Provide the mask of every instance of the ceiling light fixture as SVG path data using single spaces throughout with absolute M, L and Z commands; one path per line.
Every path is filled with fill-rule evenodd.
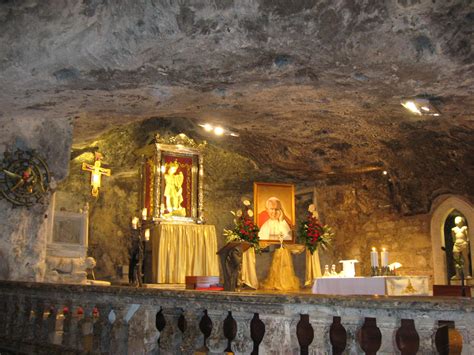
M 205 124 L 199 124 L 199 126 L 203 128 L 206 132 L 212 132 L 216 135 L 219 136 L 226 135 L 234 137 L 239 137 L 239 134 L 229 130 L 221 126 L 214 126 L 208 123 L 203 123 Z
M 218 126 L 214 128 L 214 133 L 219 136 L 223 135 L 224 133 L 224 129 L 222 127 Z
M 401 105 L 411 112 L 418 115 L 440 116 L 440 112 L 429 99 L 421 98 L 413 98 L 409 99 L 405 99 L 401 101 Z
M 203 124 L 205 125 L 201 125 L 204 129 L 205 131 L 210 132 L 213 130 L 213 126 L 209 124 Z

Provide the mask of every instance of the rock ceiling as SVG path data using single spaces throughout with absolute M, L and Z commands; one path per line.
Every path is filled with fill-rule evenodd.
M 471 1 L 439 0 L 357 1 L 335 0 L 196 0 L 168 1 L 164 0 L 122 1 L 90 0 L 76 1 L 2 0 L 0 4 L 0 80 L 2 87 L 0 98 L 1 119 L 46 116 L 74 120 L 74 141 L 78 143 L 115 126 L 152 117 L 187 118 L 194 124 L 205 122 L 221 124 L 241 134 L 231 144 L 263 166 L 286 172 L 291 177 L 302 179 L 323 173 L 354 170 L 380 166 L 397 169 L 401 176 L 437 178 L 441 169 L 445 178 L 458 177 L 456 183 L 466 184 L 472 177 L 474 114 L 473 83 L 474 6 Z M 432 98 L 443 115 L 439 117 L 412 116 L 400 106 L 401 98 L 421 96 Z

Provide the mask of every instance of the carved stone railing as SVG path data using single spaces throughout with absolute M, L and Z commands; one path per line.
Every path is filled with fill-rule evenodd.
M 113 354 L 180 354 L 232 352 L 236 354 L 337 354 L 474 354 L 474 300 L 465 298 L 452 299 L 423 297 L 385 297 L 302 295 L 281 295 L 245 293 L 182 291 L 119 287 L 84 286 L 10 282 L 0 282 L 0 352 L 64 354 L 82 353 Z

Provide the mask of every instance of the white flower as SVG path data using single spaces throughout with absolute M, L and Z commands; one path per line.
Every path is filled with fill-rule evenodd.
M 242 210 L 238 210 L 236 213 L 237 218 L 238 217 L 241 217 L 243 213 Z
M 243 203 L 245 206 L 250 206 L 250 204 L 251 204 L 249 200 L 244 200 Z
M 308 211 L 312 213 L 313 212 L 317 209 L 316 208 L 315 204 L 310 204 L 308 208 Z
M 254 214 L 252 210 L 249 209 L 247 212 L 247 213 L 249 217 L 253 217 Z

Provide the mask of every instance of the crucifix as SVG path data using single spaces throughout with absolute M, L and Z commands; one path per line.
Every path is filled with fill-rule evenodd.
M 107 176 L 111 176 L 111 169 L 103 168 L 102 169 L 101 164 L 102 154 L 95 152 L 95 159 L 94 166 L 86 163 L 82 163 L 82 170 L 91 172 L 91 183 L 92 189 L 91 193 L 93 197 L 98 197 L 99 192 L 99 188 L 101 185 L 101 175 Z

